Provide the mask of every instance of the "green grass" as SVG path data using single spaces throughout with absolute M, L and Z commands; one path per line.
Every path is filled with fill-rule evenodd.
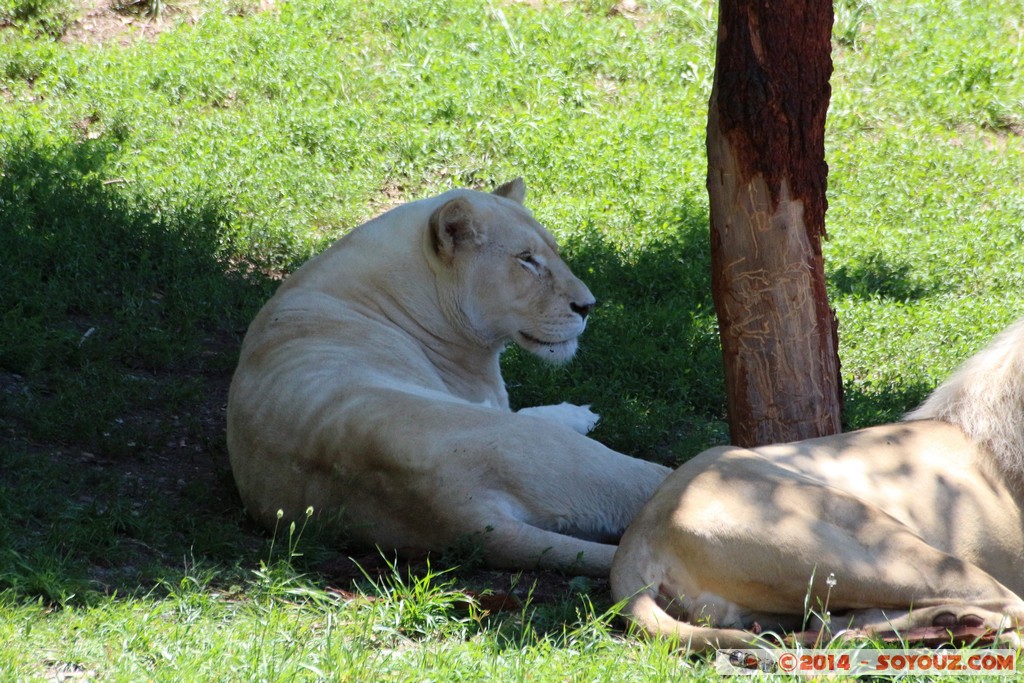
M 71 0 L 0 0 L 0 27 L 15 27 L 29 35 L 58 37 L 64 34 L 74 21 L 76 16 L 75 3 Z
M 41 680 L 65 672 L 111 680 L 661 680 L 718 678 L 712 669 L 624 635 L 611 615 L 606 583 L 481 571 L 469 558 L 354 576 L 337 568 L 349 552 L 343 540 L 308 531 L 296 547 L 283 530 L 274 544 L 245 521 L 227 469 L 223 429 L 223 398 L 245 326 L 281 278 L 351 227 L 396 203 L 459 186 L 483 187 L 523 174 L 531 208 L 561 241 L 566 258 L 601 300 L 575 362 L 554 370 L 513 349 L 505 357 L 506 378 L 517 406 L 565 400 L 591 404 L 603 415 L 596 437 L 620 450 L 674 465 L 726 437 L 720 355 L 710 291 L 703 131 L 713 69 L 715 5 L 708 0 L 641 2 L 635 19 L 611 11 L 614 1 L 532 3 L 449 0 L 279 2 L 262 13 L 255 2 L 168 3 L 159 38 L 89 45 L 56 40 L 74 16 L 68 2 L 7 0 L 0 10 L 0 680 Z M 838 316 L 849 428 L 892 420 L 917 403 L 962 360 L 1024 311 L 1024 73 L 1020 0 L 973 2 L 837 0 L 835 67 L 827 139 L 830 174 L 826 271 Z M 522 607 L 488 615 L 459 596 L 488 590 L 514 592 Z

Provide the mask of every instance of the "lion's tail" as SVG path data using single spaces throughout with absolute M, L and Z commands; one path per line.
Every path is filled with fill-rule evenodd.
M 676 640 L 689 651 L 698 652 L 726 648 L 747 648 L 756 647 L 758 639 L 755 634 L 740 630 L 698 626 L 678 619 L 670 614 L 658 604 L 656 589 L 647 589 L 629 598 L 621 614 L 649 635 L 658 636 Z
M 1024 318 L 997 336 L 987 347 L 968 360 L 945 382 L 934 391 L 922 405 L 904 417 L 908 420 L 932 419 L 944 421 L 956 425 L 974 442 L 984 446 L 990 451 L 1003 471 L 1014 476 L 1024 475 Z

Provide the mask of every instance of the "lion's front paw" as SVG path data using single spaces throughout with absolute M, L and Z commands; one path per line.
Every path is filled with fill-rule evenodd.
M 520 409 L 518 413 L 536 416 L 567 427 L 581 434 L 587 434 L 594 428 L 600 419 L 599 415 L 590 410 L 589 405 L 579 406 L 564 402 L 557 405 L 542 406 Z

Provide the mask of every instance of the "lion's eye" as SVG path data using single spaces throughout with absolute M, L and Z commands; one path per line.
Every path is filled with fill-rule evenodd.
M 518 254 L 516 258 L 523 267 L 535 274 L 540 274 L 542 267 L 542 263 L 529 251 Z

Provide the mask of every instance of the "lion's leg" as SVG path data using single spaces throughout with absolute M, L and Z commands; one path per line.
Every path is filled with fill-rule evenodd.
M 853 611 L 843 617 L 838 624 L 830 624 L 831 628 L 844 627 L 868 633 L 883 633 L 887 632 L 906 633 L 915 629 L 936 627 L 953 630 L 960 628 L 983 628 L 991 630 L 1000 630 L 1017 628 L 1024 624 L 1024 609 L 1019 605 L 1008 604 L 1002 600 L 989 601 L 980 600 L 964 603 L 948 603 L 907 610 L 870 609 Z
M 595 427 L 599 420 L 599 415 L 590 410 L 589 405 L 580 406 L 564 402 L 560 404 L 523 408 L 517 411 L 517 414 L 535 416 L 569 428 L 581 434 L 588 434 Z
M 754 611 L 801 615 L 806 608 L 819 613 L 852 613 L 856 625 L 858 612 L 872 607 L 895 613 L 903 626 L 933 625 L 948 621 L 950 613 L 961 622 L 973 612 L 988 627 L 1006 626 L 1007 619 L 1024 622 L 1024 601 L 982 569 L 929 544 L 914 530 L 875 505 L 787 469 L 751 451 L 728 450 L 683 483 L 673 527 L 672 544 L 676 558 L 685 568 L 683 585 L 675 587 L 680 595 L 705 596 L 710 606 L 718 598 L 750 614 Z M 701 605 L 693 603 L 688 610 L 698 613 Z
M 548 567 L 592 575 L 608 575 L 618 539 L 630 521 L 670 471 L 665 467 L 617 453 L 599 443 L 542 418 L 454 402 L 438 402 L 394 391 L 382 391 L 360 398 L 365 414 L 358 431 L 369 435 L 360 456 L 373 466 L 364 466 L 337 498 L 348 506 L 346 513 L 364 529 L 363 536 L 374 543 L 436 549 L 478 543 L 488 564 L 511 568 Z M 350 438 L 345 448 L 354 447 Z
M 534 568 L 555 569 L 581 575 L 606 577 L 610 571 L 613 557 L 617 546 L 585 540 L 536 527 L 515 518 L 503 517 L 493 520 L 479 536 L 485 560 L 492 566 L 510 568 Z

